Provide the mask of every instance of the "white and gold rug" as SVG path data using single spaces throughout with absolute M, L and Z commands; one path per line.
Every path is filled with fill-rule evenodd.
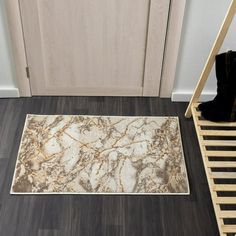
M 189 194 L 189 187 L 181 140 L 178 117 L 132 117 L 65 115 L 27 115 L 15 169 L 11 190 L 11 194 Z

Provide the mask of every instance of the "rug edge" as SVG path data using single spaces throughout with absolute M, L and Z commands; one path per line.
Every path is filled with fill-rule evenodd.
M 145 196 L 168 196 L 166 195 L 173 196 L 177 196 L 181 195 L 182 196 L 186 196 L 191 194 L 190 192 L 182 193 L 93 193 L 89 192 L 87 193 L 83 192 L 79 193 L 71 192 L 57 192 L 37 193 L 29 192 L 31 193 L 17 192 L 10 191 L 10 194 L 13 195 L 105 195 L 118 196 L 116 195 L 136 196 L 140 195 Z
M 186 175 L 187 189 L 190 196 L 191 193 L 189 180 L 189 176 L 187 168 L 185 153 L 182 139 L 182 135 L 180 121 L 179 117 L 177 115 L 178 125 L 178 132 L 179 130 L 178 134 L 179 132 L 180 142 L 182 155 L 184 162 L 184 166 Z
M 149 196 L 164 196 L 171 195 L 169 196 L 189 195 L 191 194 L 189 182 L 189 177 L 186 163 L 184 150 L 183 145 L 181 132 L 180 127 L 180 121 L 179 116 L 125 116 L 126 118 L 142 117 L 167 118 L 174 118 L 177 120 L 178 126 L 178 131 L 180 138 L 181 149 L 183 160 L 184 158 L 184 165 L 186 176 L 187 188 L 187 192 L 183 193 L 90 193 L 92 192 L 86 193 L 64 192 L 55 192 L 41 193 L 37 193 L 29 192 L 31 193 L 21 192 L 14 192 L 13 189 L 15 177 L 17 169 L 16 169 L 18 162 L 19 152 L 21 149 L 23 136 L 26 128 L 28 124 L 28 118 L 30 115 L 37 116 L 61 116 L 58 114 L 53 115 L 35 114 L 27 113 L 24 121 L 24 125 L 21 137 L 17 155 L 16 162 L 14 168 L 14 173 L 12 179 L 10 190 L 10 195 L 114 195 L 112 196 L 119 195 L 125 195 L 136 196 L 140 195 Z M 60 114 L 64 116 L 78 116 L 97 117 L 124 117 L 124 116 L 98 115 L 68 115 Z
M 44 114 L 37 114 L 27 113 L 27 116 L 31 115 L 34 116 L 78 116 L 95 117 L 118 117 L 133 118 L 138 117 L 143 118 L 147 117 L 150 118 L 154 117 L 152 118 L 177 118 L 175 119 L 179 120 L 179 116 L 150 116 L 152 115 L 148 116 L 142 116 L 136 115 L 132 116 L 118 115 L 92 115 L 76 114 L 52 114 L 48 115 Z
M 23 136 L 25 132 L 25 130 L 28 124 L 28 118 L 29 114 L 26 114 L 25 121 L 24 119 L 24 124 L 22 132 L 20 141 L 17 154 L 16 160 L 14 168 L 14 173 L 12 178 L 10 190 L 10 194 L 12 194 L 13 190 L 12 192 L 13 189 L 15 177 L 17 169 L 16 167 L 17 167 L 19 156 L 22 144 Z

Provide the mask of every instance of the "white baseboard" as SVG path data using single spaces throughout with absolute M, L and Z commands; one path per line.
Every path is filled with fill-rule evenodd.
M 187 91 L 175 91 L 171 93 L 173 94 L 172 95 L 171 100 L 174 102 L 189 102 L 192 96 L 193 92 Z M 201 96 L 199 100 L 199 101 L 204 102 L 202 101 L 207 101 L 212 100 L 215 96 L 216 94 L 217 93 L 209 91 L 211 92 L 202 92 Z
M 4 87 L 0 87 L 0 98 L 5 98 L 18 97 L 20 96 L 18 88 Z

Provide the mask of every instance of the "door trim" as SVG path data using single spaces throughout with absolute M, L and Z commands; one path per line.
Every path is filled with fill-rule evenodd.
M 144 70 L 144 75 L 143 82 L 144 80 L 143 92 L 143 96 L 155 96 L 153 97 L 159 96 L 163 59 L 165 45 L 165 41 L 167 28 L 170 0 L 150 0 L 149 15 L 149 20 L 147 28 L 148 28 L 146 46 L 146 50 Z
M 168 25 L 167 32 L 164 55 L 161 80 L 160 93 L 160 97 L 171 97 L 171 92 L 173 88 L 179 48 L 180 42 L 180 38 L 182 29 L 182 25 L 186 0 L 170 0 L 170 5 Z M 15 65 L 16 75 L 16 80 L 18 84 L 21 97 L 27 97 L 32 96 L 30 87 L 30 83 L 26 73 L 26 67 L 28 66 L 26 54 L 24 41 L 22 24 L 20 11 L 19 0 L 9 0 L 5 1 L 10 33 Z M 157 0 L 150 0 L 155 1 Z
M 23 31 L 21 21 L 21 16 L 20 11 L 19 4 L 18 0 L 9 0 L 5 1 L 5 7 L 7 14 L 9 29 L 11 40 L 11 46 L 13 54 L 15 74 L 19 92 L 20 97 L 30 97 L 31 95 L 30 83 L 28 78 L 27 77 L 26 69 L 27 67 L 27 61 L 24 42 Z
M 186 0 L 171 0 L 169 13 L 169 17 L 166 37 L 165 50 L 163 62 L 162 73 L 160 87 L 160 92 L 159 96 L 162 97 L 170 98 L 171 96 L 174 85 L 175 79 L 176 69 L 179 50 L 182 30 L 183 21 L 186 3 Z

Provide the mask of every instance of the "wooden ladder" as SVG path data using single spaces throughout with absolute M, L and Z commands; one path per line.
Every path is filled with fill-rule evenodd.
M 216 123 L 204 120 L 201 116 L 201 114 L 198 109 L 198 100 L 201 94 L 207 79 L 208 78 L 215 61 L 215 57 L 218 53 L 221 47 L 236 12 L 236 0 L 232 0 L 229 8 L 205 65 L 200 77 L 185 114 L 187 118 L 193 117 L 195 127 L 201 152 L 209 187 L 218 226 L 219 230 L 221 236 L 236 235 L 236 122 L 224 122 Z

